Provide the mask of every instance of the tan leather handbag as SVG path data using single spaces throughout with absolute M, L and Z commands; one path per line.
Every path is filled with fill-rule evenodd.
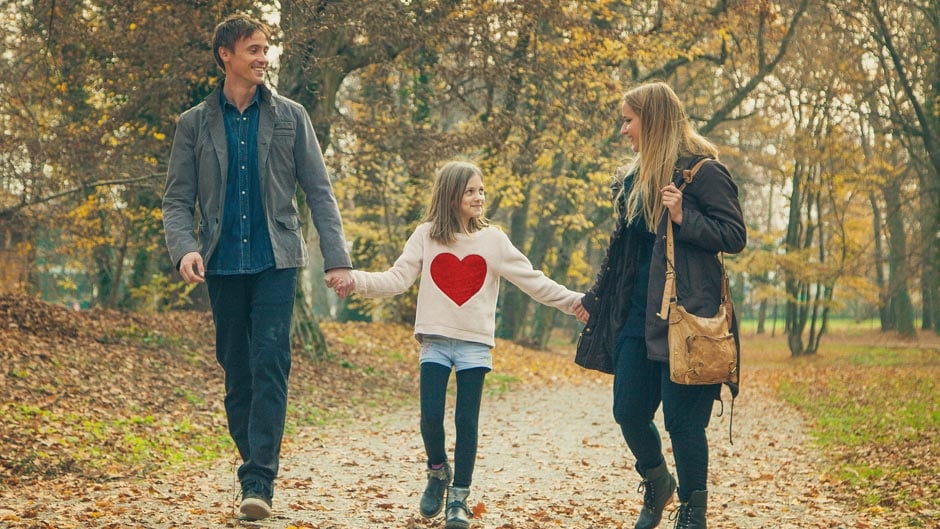
M 666 277 L 662 305 L 658 316 L 669 321 L 668 337 L 670 378 L 675 384 L 698 385 L 738 382 L 737 348 L 731 328 L 733 309 L 728 281 L 722 258 L 721 266 L 722 282 L 720 303 L 716 314 L 711 317 L 700 317 L 689 312 L 677 302 L 674 260 L 675 252 L 672 222 L 667 220 L 666 253 Z M 684 189 L 694 178 L 695 174 L 707 159 L 703 159 L 692 168 L 683 171 L 684 180 L 679 189 Z

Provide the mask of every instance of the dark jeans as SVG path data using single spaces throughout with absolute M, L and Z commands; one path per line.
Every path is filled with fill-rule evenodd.
M 720 390 L 720 385 L 693 386 L 673 383 L 670 379 L 667 365 L 647 359 L 645 338 L 620 335 L 614 355 L 615 364 L 613 410 L 614 416 L 631 451 L 637 459 L 637 468 L 645 471 L 664 463 L 660 434 L 652 418 L 662 402 L 665 427 L 672 443 L 679 488 L 679 501 L 687 501 L 693 491 L 706 490 L 709 452 L 705 429 L 709 423 L 714 399 Z
M 270 269 L 256 274 L 234 275 L 207 275 L 206 280 L 211 302 L 216 331 L 216 356 L 225 373 L 225 406 L 229 430 L 243 462 L 238 471 L 239 481 L 257 480 L 270 486 L 278 473 L 279 455 L 285 422 L 289 376 L 291 364 L 290 329 L 296 285 L 296 269 Z
M 455 445 L 453 486 L 467 487 L 471 485 L 477 450 L 478 438 L 478 424 L 483 384 L 488 369 L 482 367 L 466 369 L 456 372 L 457 392 L 455 414 Z M 444 434 L 444 413 L 447 387 L 451 368 L 431 362 L 423 362 L 421 366 L 420 384 L 421 430 L 429 465 L 447 462 Z

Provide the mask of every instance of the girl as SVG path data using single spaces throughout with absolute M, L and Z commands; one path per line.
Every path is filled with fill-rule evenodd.
M 663 456 L 659 432 L 653 422 L 654 413 L 662 402 L 665 426 L 672 443 L 678 482 L 677 529 L 706 529 L 708 446 L 705 431 L 720 385 L 680 385 L 669 380 L 667 322 L 658 317 L 665 283 L 665 235 L 667 222 L 673 222 L 679 303 L 699 316 L 713 316 L 720 302 L 721 274 L 717 252 L 738 253 L 746 246 L 746 232 L 736 187 L 725 166 L 717 161 L 717 147 L 694 131 L 678 97 L 667 84 L 659 82 L 641 85 L 627 92 L 623 100 L 621 134 L 629 140 L 636 156 L 625 178 L 616 185 L 620 217 L 597 281 L 576 310 L 579 320 L 588 321 L 579 344 L 579 354 L 591 356 L 608 354 L 607 344 L 615 344 L 610 352 L 614 373 L 614 414 L 642 478 L 644 501 L 635 529 L 652 529 L 659 524 L 664 508 L 670 503 L 677 486 Z M 676 187 L 682 172 L 703 158 L 710 158 L 683 192 Z M 731 329 L 737 339 L 737 324 Z
M 434 182 L 430 206 L 425 218 L 406 243 L 403 253 L 389 270 L 382 272 L 353 271 L 351 290 L 368 297 L 392 296 L 404 292 L 420 277 L 414 333 L 421 345 L 420 374 L 421 431 L 427 456 L 427 484 L 420 502 L 421 515 L 430 519 L 442 511 L 446 489 L 446 529 L 467 529 L 471 515 L 467 503 L 476 456 L 479 410 L 485 374 L 492 369 L 491 349 L 494 345 L 495 315 L 500 277 L 506 278 L 537 301 L 572 315 L 582 295 L 569 290 L 537 271 L 502 231 L 490 225 L 483 215 L 485 196 L 481 170 L 474 164 L 456 161 L 445 164 Z M 447 459 L 443 425 L 446 391 L 452 367 L 456 372 L 457 391 L 455 416 L 456 436 L 453 475 Z

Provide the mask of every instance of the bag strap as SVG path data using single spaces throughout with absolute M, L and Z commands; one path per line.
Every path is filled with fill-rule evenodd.
M 667 217 L 666 242 L 666 268 L 664 289 L 660 312 L 656 314 L 663 320 L 667 320 L 669 316 L 669 306 L 671 302 L 676 301 L 675 270 L 674 265 L 674 239 L 672 223 Z M 682 170 L 683 180 L 678 188 L 681 191 L 693 182 L 695 176 L 699 170 L 709 158 L 705 157 L 698 161 L 695 165 L 688 169 Z M 727 282 L 727 278 L 724 272 L 723 255 L 722 258 L 722 275 L 724 279 L 722 289 L 722 302 L 731 298 L 727 296 L 728 287 Z M 662 213 L 668 217 L 668 209 Z

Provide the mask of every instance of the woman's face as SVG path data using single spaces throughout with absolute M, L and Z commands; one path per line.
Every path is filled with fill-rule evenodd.
M 620 133 L 630 139 L 632 149 L 636 153 L 640 153 L 641 140 L 641 121 L 639 116 L 625 102 L 622 109 L 623 121 Z

